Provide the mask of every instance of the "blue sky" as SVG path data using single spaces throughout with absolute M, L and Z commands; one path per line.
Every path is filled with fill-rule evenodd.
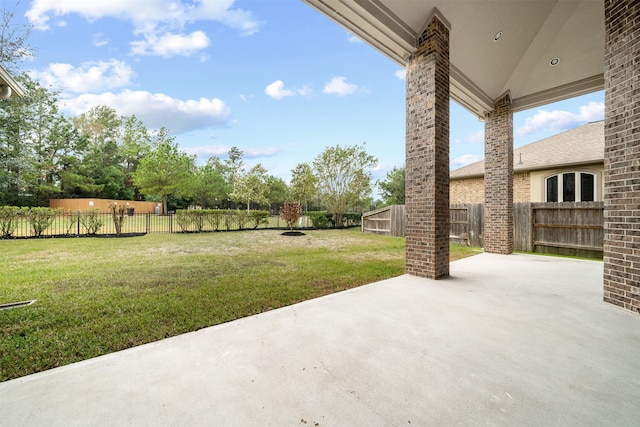
M 261 162 L 271 174 L 287 180 L 297 163 L 312 161 L 325 147 L 337 144 L 350 145 L 366 142 L 367 151 L 380 160 L 373 179 L 384 178 L 388 170 L 405 164 L 405 82 L 402 68 L 299 0 L 22 0 L 17 13 L 35 26 L 30 42 L 36 48 L 35 57 L 23 65 L 38 81 L 61 90 L 61 108 L 68 115 L 78 115 L 96 105 L 109 105 L 123 115 L 137 115 L 149 129 L 168 127 L 183 150 L 196 155 L 200 164 L 213 155 L 224 157 L 231 146 L 244 150 L 247 167 Z M 604 92 L 596 93 L 514 114 L 515 146 L 520 146 L 591 121 L 603 119 L 604 112 Z M 451 169 L 483 158 L 483 122 L 453 102 L 451 106 Z

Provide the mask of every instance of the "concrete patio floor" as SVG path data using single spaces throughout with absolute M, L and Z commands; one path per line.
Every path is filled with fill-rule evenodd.
M 640 316 L 602 302 L 602 262 L 534 256 L 482 254 L 451 263 L 451 279 L 439 281 L 403 276 L 146 345 L 10 381 L 0 383 L 0 425 L 15 426 L 25 425 L 244 426 L 484 426 L 565 425 L 637 426 L 640 422 Z

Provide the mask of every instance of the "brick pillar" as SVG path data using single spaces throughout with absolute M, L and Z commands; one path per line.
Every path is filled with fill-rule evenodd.
M 640 14 L 640 2 L 632 0 L 605 0 L 605 110 L 604 237 L 604 301 L 611 303 L 635 312 L 640 312 L 640 89 L 640 32 L 637 27 Z
M 449 277 L 449 69 L 449 28 L 435 15 L 418 41 L 418 48 L 408 61 L 406 68 L 406 105 L 407 111 L 406 140 L 406 273 L 434 279 Z
M 484 250 L 491 253 L 506 254 L 512 253 L 514 233 L 513 228 L 513 118 L 510 96 L 507 95 L 496 103 L 494 110 L 487 114 L 485 118 L 485 211 L 483 239 L 484 243 Z

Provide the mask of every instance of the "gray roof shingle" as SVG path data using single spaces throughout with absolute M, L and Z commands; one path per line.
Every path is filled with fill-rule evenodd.
M 604 161 L 604 121 L 598 121 L 589 123 L 541 140 L 514 149 L 514 172 L 520 172 L 565 166 L 596 163 Z M 482 160 L 457 169 L 450 172 L 450 179 L 484 176 L 484 160 Z

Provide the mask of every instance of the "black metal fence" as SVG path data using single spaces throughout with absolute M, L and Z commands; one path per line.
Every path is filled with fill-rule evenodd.
M 201 218 L 201 224 L 188 223 L 180 220 L 179 215 L 174 214 L 166 215 L 147 214 L 139 214 L 125 215 L 122 223 L 121 234 L 128 235 L 155 233 L 165 233 L 221 231 L 258 228 L 264 229 L 269 228 L 275 229 L 286 228 L 286 223 L 277 215 L 271 215 L 263 222 L 256 226 L 247 220 L 241 221 L 230 216 L 214 219 L 214 215 L 206 215 Z M 40 223 L 35 227 L 27 218 L 17 217 L 7 231 L 2 230 L 1 238 L 52 237 L 115 235 L 116 231 L 115 223 L 111 213 L 97 212 L 60 213 L 46 219 L 46 224 Z M 312 226 L 311 220 L 304 215 L 295 226 L 299 228 L 308 228 Z

